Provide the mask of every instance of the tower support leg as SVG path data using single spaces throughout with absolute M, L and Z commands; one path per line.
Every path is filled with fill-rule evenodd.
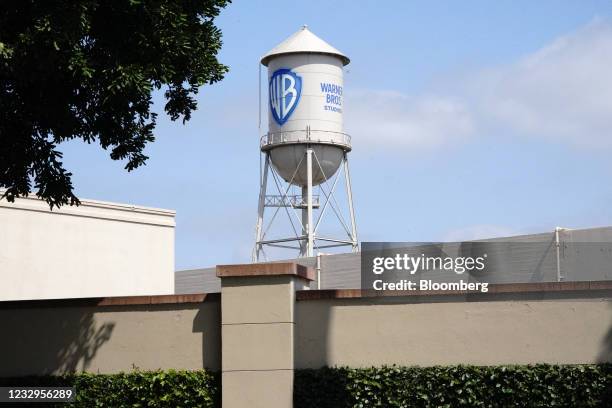
M 307 255 L 308 241 L 307 243 L 308 229 L 307 227 L 308 223 L 308 209 L 307 205 L 303 205 L 308 203 L 308 186 L 302 186 L 301 191 L 302 196 L 301 203 L 302 207 L 301 214 L 301 222 L 302 230 L 301 228 L 302 238 L 299 245 L 300 247 L 300 257 L 306 257 Z
M 267 184 L 267 180 L 270 162 L 270 156 L 269 152 L 265 152 L 265 158 L 264 167 L 262 176 L 260 179 L 260 189 L 258 207 L 258 214 L 256 226 L 256 239 L 255 246 L 253 250 L 252 259 L 253 262 L 258 262 L 261 254 L 262 246 L 261 242 L 262 240 L 263 219 L 264 215 Z
M 353 252 L 358 252 L 358 240 L 357 233 L 355 216 L 353 204 L 352 193 L 351 180 L 349 170 L 348 158 L 346 152 L 345 152 L 343 157 L 346 188 L 351 222 L 351 229 L 352 235 L 351 239 L 353 243 L 352 248 Z
M 312 257 L 314 252 L 314 242 L 313 219 L 313 166 L 313 149 L 309 147 L 306 149 L 307 169 L 307 223 L 306 227 L 307 231 L 307 250 L 306 257 Z

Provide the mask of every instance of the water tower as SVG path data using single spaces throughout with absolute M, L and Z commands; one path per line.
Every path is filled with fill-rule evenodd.
M 265 257 L 265 246 L 298 249 L 300 257 L 313 256 L 315 252 L 329 247 L 348 246 L 357 252 L 358 244 L 347 155 L 351 150 L 351 139 L 343 130 L 344 89 L 343 84 L 343 69 L 350 61 L 348 57 L 312 33 L 306 25 L 262 57 L 261 64 L 267 68 L 268 104 L 268 132 L 261 137 L 260 144 L 263 166 L 260 166 L 260 190 L 253 261 L 258 261 Z M 346 233 L 339 237 L 323 236 L 318 232 L 326 212 L 337 219 Z M 293 232 L 292 236 L 268 237 L 270 229 L 279 212 L 288 217 L 292 228 L 284 233 Z M 336 188 L 341 178 L 346 192 L 346 206 L 342 209 L 335 195 Z M 275 188 L 277 194 L 268 194 L 268 184 Z M 266 219 L 266 209 L 271 209 L 271 215 Z M 296 194 L 290 194 L 291 189 L 298 190 Z

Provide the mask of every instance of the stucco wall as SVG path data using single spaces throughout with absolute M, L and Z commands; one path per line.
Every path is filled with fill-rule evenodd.
M 51 211 L 46 203 L 35 198 L 25 198 L 9 204 L 6 200 L 0 200 L 0 300 L 17 300 L 169 294 L 174 294 L 174 211 L 84 200 L 79 207 L 67 206 Z
M 88 306 L 80 302 L 70 306 L 46 305 L 21 307 L 17 305 L 8 307 L 0 302 L 0 376 L 16 376 L 34 374 L 47 374 L 78 371 L 109 373 L 121 371 L 130 371 L 135 367 L 142 369 L 200 369 L 204 367 L 220 370 L 220 302 L 218 298 L 195 303 L 133 304 L 110 306 Z
M 571 364 L 612 361 L 612 303 L 609 298 L 565 298 L 546 300 L 519 300 L 419 303 L 407 298 L 387 298 L 322 299 L 298 301 L 296 307 L 296 368 L 317 368 L 323 366 L 350 366 L 355 367 L 389 365 L 439 365 L 462 364 L 491 365 L 502 364 L 557 363 Z
M 412 295 L 347 290 L 331 291 L 295 290 L 290 277 L 264 276 L 226 277 L 223 294 L 0 302 L 0 376 L 12 376 L 83 371 L 107 373 L 139 369 L 222 369 L 228 378 L 237 372 L 290 371 L 294 368 L 317 368 L 323 366 L 437 365 L 464 364 L 484 365 L 546 363 L 574 364 L 612 361 L 612 283 L 597 282 L 508 285 L 492 285 L 490 294 L 453 293 L 442 295 L 424 292 Z M 240 390 L 245 376 L 237 376 Z M 224 311 L 221 315 L 221 301 L 224 297 Z

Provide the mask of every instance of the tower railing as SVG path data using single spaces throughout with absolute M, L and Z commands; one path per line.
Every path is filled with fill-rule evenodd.
M 262 136 L 260 140 L 260 147 L 263 152 L 279 145 L 293 144 L 310 143 L 336 145 L 343 148 L 347 152 L 351 150 L 351 136 L 342 132 L 323 130 L 313 130 L 309 129 L 275 132 L 271 132 Z

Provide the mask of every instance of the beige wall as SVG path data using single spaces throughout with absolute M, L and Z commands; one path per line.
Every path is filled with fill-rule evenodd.
M 413 303 L 404 298 L 358 298 L 350 299 L 306 300 L 296 302 L 296 368 L 317 368 L 323 366 L 379 366 L 385 364 L 429 366 L 433 365 L 474 364 L 478 365 L 548 363 L 592 363 L 600 361 L 612 361 L 612 303 L 609 299 L 575 299 L 430 303 Z
M 141 369 L 200 369 L 204 367 L 216 370 L 220 370 L 220 301 L 208 299 L 202 303 L 169 304 L 165 305 L 93 306 L 6 308 L 0 308 L 0 376 L 15 376 L 33 374 L 46 374 L 79 371 L 109 373 L 132 370 L 135 366 Z
M 9 204 L 6 200 L 0 200 L 0 300 L 19 300 L 169 294 L 174 294 L 174 211 L 84 200 L 79 208 L 67 206 L 51 211 L 46 203 L 35 198 L 25 198 Z
M 0 302 L 0 376 L 11 376 L 82 371 L 109 373 L 134 369 L 199 369 L 204 367 L 222 371 L 228 406 L 275 406 L 289 406 L 291 399 L 292 369 L 328 366 L 432 365 L 471 364 L 481 365 L 547 363 L 573 364 L 612 361 L 612 286 L 606 282 L 592 285 L 560 283 L 546 292 L 520 293 L 495 293 L 488 297 L 445 296 L 386 296 L 374 298 L 357 294 L 298 290 L 305 286 L 302 278 L 291 276 L 224 277 L 224 293 L 208 295 L 164 296 L 19 302 Z M 593 286 L 591 290 L 574 290 L 576 286 Z M 276 395 L 275 405 L 268 400 Z M 512 289 L 500 284 L 500 289 Z

